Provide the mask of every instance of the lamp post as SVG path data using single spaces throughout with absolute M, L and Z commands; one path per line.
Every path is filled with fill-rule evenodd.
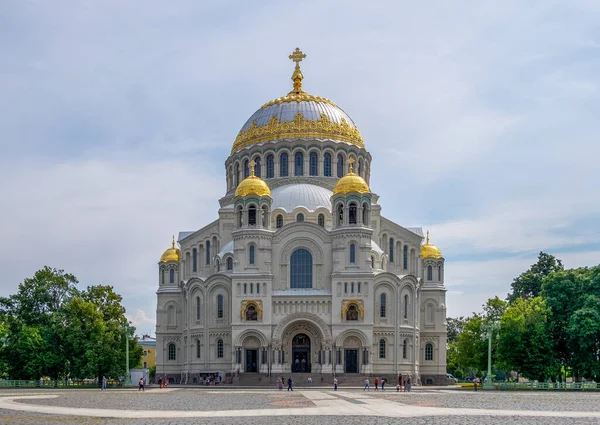
M 492 339 L 494 331 L 499 330 L 499 324 L 496 322 L 489 322 L 482 325 L 482 329 L 486 334 L 488 341 L 488 366 L 487 375 L 482 387 L 488 389 L 494 388 L 492 380 Z
M 126 351 L 126 362 L 125 379 L 124 386 L 127 387 L 131 387 L 132 385 L 129 366 L 129 338 L 130 330 L 129 323 L 127 322 L 123 324 L 124 335 L 125 334 L 126 347 L 125 353 Z

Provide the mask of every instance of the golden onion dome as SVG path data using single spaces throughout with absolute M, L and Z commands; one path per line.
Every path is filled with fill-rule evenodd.
M 285 96 L 277 98 L 266 103 L 248 119 L 236 137 L 231 152 L 232 154 L 244 148 L 260 143 L 285 139 L 300 138 L 333 139 L 352 144 L 364 149 L 364 142 L 357 127 L 348 114 L 330 100 L 322 97 L 312 95 L 302 90 L 302 81 L 304 77 L 298 64 L 307 56 L 298 48 L 288 57 L 296 63 L 294 72 L 292 76 L 293 90 Z
M 245 196 L 249 195 L 266 196 L 266 195 L 270 196 L 271 193 L 269 187 L 266 182 L 259 177 L 255 176 L 254 168 L 256 163 L 252 160 L 249 165 L 250 165 L 250 176 L 244 179 L 238 186 L 235 193 L 235 196 Z
M 437 246 L 434 245 L 429 243 L 429 231 L 427 231 L 426 243 L 425 244 L 421 246 L 421 257 L 424 259 L 428 258 L 432 258 L 436 259 L 443 258 L 442 254 L 440 250 Z
M 180 251 L 177 247 L 176 249 L 175 246 L 174 235 L 173 237 L 172 244 L 171 248 L 168 248 L 162 255 L 160 259 L 160 263 L 167 262 L 179 262 L 180 260 Z
M 353 162 L 352 157 L 349 161 L 349 171 L 346 175 L 339 179 L 334 188 L 333 193 L 334 195 L 339 194 L 345 194 L 353 192 L 362 193 L 370 192 L 370 188 L 364 179 L 360 176 L 354 173 L 353 172 Z

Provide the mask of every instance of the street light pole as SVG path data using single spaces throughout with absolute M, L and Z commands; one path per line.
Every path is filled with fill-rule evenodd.
M 125 349 L 126 355 L 126 363 L 125 380 L 125 384 L 124 382 L 125 387 L 131 387 L 132 385 L 129 366 L 129 334 L 130 328 L 128 322 L 123 325 L 125 335 L 126 347 L 125 346 L 126 350 Z
M 494 331 L 499 328 L 499 324 L 494 322 L 490 322 L 483 325 L 482 328 L 487 333 L 488 341 L 488 367 L 486 379 L 483 383 L 482 388 L 493 389 L 494 387 L 492 380 L 492 339 Z
M 484 383 L 484 388 L 492 388 L 493 384 L 491 379 L 492 373 L 491 369 L 492 361 L 492 337 L 493 331 L 491 325 L 488 329 L 488 369 L 486 379 Z

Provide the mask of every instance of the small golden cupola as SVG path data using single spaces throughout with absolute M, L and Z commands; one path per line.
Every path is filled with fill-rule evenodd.
M 266 182 L 259 177 L 255 176 L 254 166 L 255 168 L 256 163 L 252 160 L 249 165 L 250 165 L 250 175 L 241 182 L 236 189 L 235 196 L 245 196 L 249 195 L 266 196 L 271 194 L 269 187 Z
M 370 192 L 370 188 L 364 179 L 360 176 L 354 173 L 353 172 L 353 158 L 350 158 L 348 162 L 349 164 L 349 170 L 347 174 L 338 180 L 334 188 L 333 192 L 335 195 L 340 194 L 345 194 L 353 192 L 362 193 Z
M 175 247 L 174 235 L 172 241 L 172 246 L 166 250 L 165 251 L 162 255 L 160 259 L 161 264 L 162 263 L 171 262 L 179 262 L 180 260 L 180 250 Z
M 436 259 L 443 258 L 442 254 L 439 248 L 429 242 L 429 231 L 427 231 L 426 242 L 425 244 L 421 246 L 421 257 L 424 259 L 428 258 L 432 258 Z

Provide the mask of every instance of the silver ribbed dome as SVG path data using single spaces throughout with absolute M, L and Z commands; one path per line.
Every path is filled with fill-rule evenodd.
M 331 203 L 330 199 L 333 193 L 328 189 L 318 186 L 310 184 L 290 184 L 275 188 L 271 191 L 272 203 L 272 210 L 274 211 L 279 208 L 288 213 L 292 212 L 296 207 L 305 207 L 309 212 L 313 212 L 320 208 L 324 208 L 331 211 Z

